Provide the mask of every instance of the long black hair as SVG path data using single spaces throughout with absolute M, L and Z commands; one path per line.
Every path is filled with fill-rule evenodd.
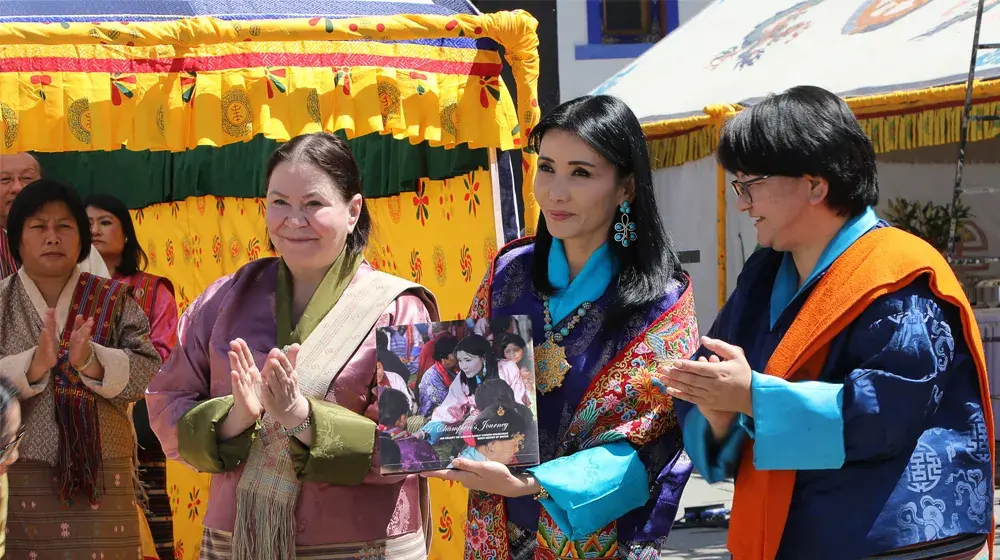
M 126 205 L 115 196 L 104 194 L 95 194 L 86 198 L 84 202 L 85 206 L 97 208 L 110 213 L 117 218 L 120 223 L 123 234 L 125 240 L 120 263 L 116 270 L 125 275 L 132 275 L 146 269 L 148 265 L 148 257 L 138 242 L 132 217 Z
M 440 361 L 445 359 L 455 353 L 458 342 L 458 338 L 449 334 L 441 337 L 433 343 L 433 359 L 436 361 Z
M 383 388 L 380 393 L 378 399 L 379 422 L 385 426 L 392 427 L 405 415 L 409 415 L 410 412 L 409 401 L 406 395 L 398 390 L 390 388 Z
M 620 272 L 613 284 L 613 299 L 608 309 L 608 328 L 618 328 L 635 312 L 661 299 L 672 281 L 682 277 L 683 271 L 671 240 L 660 219 L 655 199 L 649 154 L 644 134 L 637 118 L 624 102 L 612 96 L 598 95 L 581 97 L 562 104 L 544 116 L 530 134 L 528 147 L 537 153 L 547 132 L 556 128 L 576 135 L 615 166 L 617 178 L 622 181 L 632 179 L 635 191 L 629 216 L 636 226 L 638 238 L 626 248 L 614 240 L 614 222 L 609 227 L 607 236 L 608 246 L 620 265 Z M 548 258 L 552 240 L 543 216 L 539 216 L 535 241 L 533 283 L 536 290 L 543 295 L 552 295 L 555 291 L 548 278 Z
M 465 375 L 464 371 L 459 373 L 458 377 L 470 395 L 474 394 L 481 381 L 485 381 L 499 378 L 498 366 L 493 347 L 487 339 L 479 335 L 471 334 L 462 339 L 458 344 L 455 349 L 456 354 L 461 351 L 481 358 L 484 364 L 484 373 L 481 380 L 477 377 L 470 379 Z

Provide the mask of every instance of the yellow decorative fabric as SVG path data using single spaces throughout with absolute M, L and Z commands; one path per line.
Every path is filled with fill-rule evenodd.
M 196 472 L 180 462 L 167 460 L 167 493 L 170 500 L 173 524 L 173 532 L 175 560 L 198 560 L 200 555 L 200 547 L 203 534 L 203 521 L 208 502 L 209 488 L 211 475 Z
M 137 505 L 137 509 L 139 518 L 139 527 L 140 539 L 142 550 L 142 560 L 160 560 L 158 552 L 151 531 L 149 523 L 144 512 L 141 507 Z M 0 557 L 2 557 L 2 549 L 0 549 Z
M 226 21 L 205 17 L 163 22 L 119 23 L 0 23 L 0 111 L 0 153 L 33 151 L 111 150 L 119 148 L 181 151 L 200 145 L 224 145 L 262 134 L 280 141 L 313 131 L 345 129 L 351 137 L 377 132 L 438 145 L 469 143 L 472 147 L 521 148 L 540 115 L 537 100 L 538 57 L 537 20 L 521 10 L 491 14 L 443 16 L 409 15 L 343 19 L 312 18 L 250 21 Z M 515 109 L 501 76 L 497 54 L 469 49 L 374 42 L 456 37 L 491 38 L 503 45 L 517 85 L 519 109 Z M 532 191 L 535 156 L 525 152 L 523 189 L 527 230 L 533 233 L 538 214 Z
M 429 286 L 437 295 L 443 318 L 465 318 L 468 306 L 497 249 L 491 179 L 489 171 L 479 171 L 444 181 L 422 180 L 417 192 L 367 201 L 375 226 L 366 256 L 373 267 Z M 149 273 L 165 276 L 173 282 L 181 311 L 215 279 L 234 272 L 248 261 L 274 254 L 268 250 L 263 199 L 220 198 L 205 196 L 168 204 L 160 204 L 132 212 L 139 240 L 150 257 Z M 204 512 L 209 492 L 209 475 L 196 473 L 181 463 L 167 461 L 168 493 L 174 515 L 174 543 L 180 559 L 193 560 L 198 558 Z M 460 556 L 464 546 L 464 528 L 467 493 L 462 486 L 431 480 L 434 537 L 431 553 L 432 560 L 449 560 Z
M 408 44 L 313 42 L 285 43 L 245 42 L 187 48 L 182 55 L 172 48 L 66 45 L 34 47 L 38 59 L 79 59 L 88 71 L 0 72 L 0 101 L 6 127 L 3 151 L 65 151 L 114 150 L 125 144 L 131 149 L 181 151 L 201 145 L 217 146 L 249 140 L 257 133 L 281 141 L 310 132 L 344 129 L 350 138 L 376 132 L 437 146 L 467 143 L 472 147 L 514 148 L 518 116 L 506 88 L 498 80 L 502 65 L 496 52 Z M 141 72 L 144 66 L 126 56 L 172 61 L 183 58 L 195 66 L 220 66 L 228 59 L 260 65 L 189 73 Z M 119 75 L 105 69 L 134 69 Z M 376 62 L 382 66 L 347 66 Z M 42 125 L 12 127 L 20 122 Z M 329 64 L 323 67 L 299 66 L 305 64 Z M 106 59 L 109 50 L 118 57 Z M 276 61 L 285 65 L 264 67 Z
M 479 15 L 438 16 L 412 15 L 329 20 L 324 18 L 229 22 L 207 18 L 145 23 L 0 23 L 0 152 L 114 150 L 118 148 L 182 151 L 201 145 L 222 146 L 262 134 L 280 141 L 312 131 L 345 129 L 351 138 L 375 132 L 446 147 L 468 142 L 473 147 L 521 149 L 540 116 L 537 100 L 537 21 L 524 11 Z M 496 249 L 490 173 L 482 171 L 446 181 L 424 181 L 417 192 L 370 201 L 376 229 L 367 257 L 376 268 L 427 284 L 437 292 L 443 316 L 462 317 Z M 263 221 L 263 200 L 203 197 L 152 206 L 133 212 L 139 238 L 150 257 L 149 271 L 172 280 L 181 311 L 214 280 L 261 256 L 270 256 Z M 210 475 L 196 473 L 178 462 L 167 461 L 168 491 L 173 511 L 176 558 L 196 559 L 199 552 Z M 437 527 L 430 557 L 443 560 L 462 555 L 466 491 L 432 480 Z M 457 48 L 374 42 L 456 37 L 491 38 L 503 46 L 518 88 L 517 110 L 500 76 L 500 61 L 496 53 Z M 526 230 L 533 233 L 538 216 L 532 189 L 535 155 L 524 153 L 524 189 Z
M 431 514 L 432 532 L 429 560 L 453 560 L 463 558 L 465 545 L 465 528 L 467 520 L 468 500 L 468 490 L 461 485 L 453 482 L 436 479 L 428 479 L 431 497 Z
M 514 12 L 504 12 L 490 14 L 496 27 L 492 27 L 494 38 L 506 48 L 506 58 L 512 69 L 518 95 L 517 106 L 521 113 L 518 130 L 521 136 L 514 142 L 519 146 L 526 147 L 527 137 L 542 116 L 537 101 L 537 84 L 539 73 L 537 22 L 534 18 L 519 10 Z M 522 154 L 524 221 L 527 235 L 534 235 L 538 223 L 539 208 L 533 193 L 533 187 L 537 162 L 537 155 L 525 149 Z
M 212 282 L 222 276 L 235 273 L 243 264 L 264 256 L 273 256 L 273 252 L 269 250 L 264 219 L 264 198 L 218 198 L 206 196 L 189 198 L 182 202 L 162 203 L 132 212 L 138 239 L 149 257 L 148 273 L 168 278 L 173 284 L 181 313 Z
M 442 320 L 464 319 L 477 287 L 497 251 L 497 241 L 494 228 L 494 207 L 491 178 L 488 171 L 478 171 L 471 174 L 443 181 L 422 180 L 416 192 L 368 201 L 375 228 L 366 256 L 374 268 L 427 286 L 437 297 Z
M 959 141 L 966 84 L 961 84 L 851 98 L 846 100 L 859 119 L 863 128 L 872 140 L 876 152 L 881 153 L 954 143 Z M 643 124 L 651 156 L 652 169 L 676 166 L 711 155 L 715 149 L 718 119 L 707 114 Z M 977 81 L 975 81 L 972 114 L 985 115 L 1000 114 L 1000 80 Z M 1000 121 L 974 121 L 969 123 L 968 142 L 980 141 L 1000 136 Z M 719 106 L 737 110 L 739 106 Z

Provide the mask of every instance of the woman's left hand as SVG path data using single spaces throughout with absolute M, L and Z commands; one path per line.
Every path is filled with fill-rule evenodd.
M 272 349 L 267 358 L 261 376 L 260 400 L 266 412 L 274 418 L 287 429 L 292 429 L 298 426 L 308 418 L 309 412 L 309 403 L 299 390 L 297 373 L 295 369 L 296 358 L 300 347 L 296 344 L 289 349 L 287 354 L 279 349 Z
M 460 458 L 454 460 L 451 466 L 455 468 L 421 473 L 425 477 L 438 478 L 458 482 L 470 490 L 477 490 L 510 498 L 536 494 L 540 491 L 540 487 L 532 476 L 516 476 L 512 474 L 507 466 L 501 463 L 493 461 L 474 461 Z
M 69 342 L 69 352 L 68 356 L 69 364 L 81 373 L 84 373 L 84 364 L 88 364 L 89 359 L 91 363 L 95 360 L 91 355 L 94 351 L 91 340 L 94 323 L 94 318 L 84 319 L 82 315 L 77 315 L 74 320 Z

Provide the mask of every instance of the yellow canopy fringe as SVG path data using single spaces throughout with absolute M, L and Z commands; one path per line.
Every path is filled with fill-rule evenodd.
M 656 137 L 647 137 L 647 142 L 650 154 L 652 169 L 682 165 L 688 161 L 694 161 L 705 157 L 714 152 L 717 141 L 717 132 L 715 124 L 706 124 L 694 129 L 677 132 L 672 135 Z
M 859 119 L 863 128 L 871 138 L 877 153 L 882 153 L 958 142 L 959 138 L 966 85 L 961 84 L 851 98 L 846 100 Z M 651 154 L 653 169 L 676 166 L 703 158 L 714 152 L 717 133 L 711 116 L 705 115 L 643 124 Z M 975 81 L 972 114 L 1000 114 L 1000 80 L 977 81 Z M 980 141 L 1000 136 L 1000 122 L 970 122 L 968 141 Z

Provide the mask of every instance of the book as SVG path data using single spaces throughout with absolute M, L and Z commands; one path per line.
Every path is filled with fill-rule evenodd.
M 378 457 L 382 474 L 414 473 L 451 468 L 455 458 L 498 461 L 511 467 L 537 466 L 539 460 L 534 360 L 530 317 L 520 315 L 493 318 L 489 321 L 461 320 L 378 328 L 377 335 L 376 393 L 378 400 Z

